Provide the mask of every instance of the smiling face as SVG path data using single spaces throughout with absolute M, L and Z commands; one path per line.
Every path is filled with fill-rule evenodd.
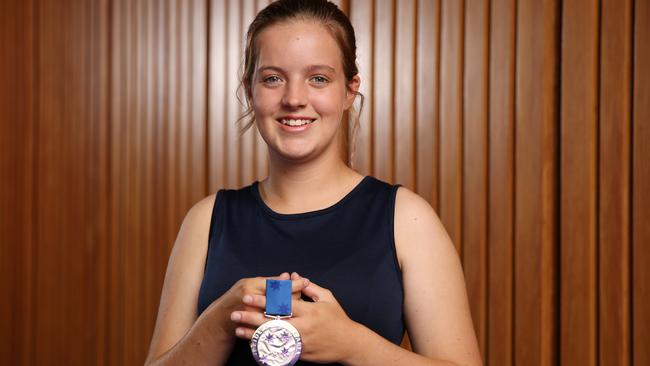
M 270 155 L 295 162 L 308 161 L 323 153 L 339 156 L 337 141 L 343 114 L 351 105 L 359 85 L 359 79 L 356 75 L 351 83 L 346 82 L 342 67 L 342 55 L 337 43 L 325 26 L 315 21 L 303 20 L 296 20 L 271 26 L 260 33 L 256 42 L 259 48 L 256 70 L 250 86 L 251 102 L 258 129 L 269 147 Z

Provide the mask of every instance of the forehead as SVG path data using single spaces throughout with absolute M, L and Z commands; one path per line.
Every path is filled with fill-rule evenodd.
M 257 39 L 259 55 L 257 66 L 279 66 L 285 68 L 298 67 L 302 68 L 307 65 L 317 64 L 330 66 L 338 71 L 341 69 L 341 60 L 342 54 L 337 42 L 326 26 L 319 22 L 306 20 L 296 20 L 272 25 L 261 32 Z

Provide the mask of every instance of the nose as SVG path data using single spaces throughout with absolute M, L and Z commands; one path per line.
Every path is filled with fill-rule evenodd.
M 297 81 L 292 82 L 288 83 L 287 82 L 282 100 L 283 107 L 284 106 L 291 109 L 298 109 L 305 106 L 307 104 L 306 100 L 307 100 L 306 92 L 304 84 Z

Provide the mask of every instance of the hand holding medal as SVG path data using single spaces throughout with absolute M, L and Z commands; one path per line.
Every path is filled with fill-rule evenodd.
M 243 326 L 237 328 L 237 337 L 251 340 L 251 350 L 259 365 L 292 365 L 300 358 L 308 361 L 325 362 L 335 362 L 345 359 L 353 350 L 350 340 L 358 329 L 358 325 L 348 317 L 330 291 L 306 280 L 295 273 L 291 276 L 292 281 L 303 280 L 308 283 L 302 290 L 303 294 L 315 301 L 313 302 L 294 300 L 290 307 L 286 308 L 286 288 L 283 294 L 278 294 L 273 288 L 287 285 L 278 284 L 284 281 L 268 282 L 265 296 L 244 296 L 244 304 L 266 310 L 266 316 L 256 311 L 241 311 L 233 313 L 232 320 L 258 329 L 254 330 Z M 278 296 L 283 297 L 278 301 Z M 277 313 L 289 313 L 284 315 Z

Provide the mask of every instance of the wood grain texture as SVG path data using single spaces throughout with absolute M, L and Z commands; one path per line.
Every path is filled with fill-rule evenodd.
M 33 348 L 34 308 L 35 297 L 33 282 L 36 264 L 33 255 L 36 245 L 34 219 L 36 204 L 33 192 L 36 188 L 35 151 L 37 144 L 34 133 L 37 127 L 36 114 L 38 75 L 37 65 L 38 55 L 38 34 L 36 26 L 38 22 L 35 12 L 36 7 L 33 1 L 5 1 L 0 4 L 0 77 L 0 293 L 4 300 L 0 302 L 0 358 L 0 364 L 28 365 L 34 362 Z
M 353 164 L 361 172 L 412 188 L 433 205 L 457 244 L 463 262 L 473 319 L 486 365 L 562 365 L 583 364 L 624 365 L 649 363 L 648 263 L 648 161 L 650 80 L 645 65 L 650 63 L 649 5 L 643 1 L 583 0 L 576 2 L 519 0 L 408 1 L 342 0 L 337 2 L 355 25 L 363 92 L 367 98 Z M 254 15 L 271 0 L 173 0 L 23 1 L 0 1 L 0 288 L 7 301 L 0 302 L 0 364 L 142 365 L 148 346 L 168 257 L 183 216 L 195 201 L 221 188 L 236 188 L 265 177 L 268 171 L 266 144 L 254 129 L 239 139 L 235 123 L 242 110 L 235 96 L 246 27 Z
M 598 84 L 598 55 L 599 11 L 598 2 L 594 0 L 563 2 L 562 54 L 561 121 L 560 137 L 561 141 L 561 211 L 560 215 L 561 249 L 560 287 L 561 339 L 560 355 L 562 364 L 573 364 L 596 365 L 596 358 L 597 326 L 596 321 L 597 313 L 596 276 L 598 261 L 596 237 L 597 188 L 598 110 L 597 96 Z
M 209 97 L 208 104 L 208 152 L 209 192 L 215 192 L 225 185 L 226 149 L 226 141 L 227 135 L 225 134 L 227 119 L 226 107 L 227 87 L 223 80 L 227 72 L 227 53 L 222 51 L 227 47 L 226 32 L 227 28 L 226 17 L 226 5 L 224 1 L 210 0 L 209 25 L 209 63 L 208 78 L 209 88 L 208 93 Z
M 417 61 L 416 68 L 417 72 L 415 97 L 416 101 L 416 170 L 417 174 L 416 187 L 416 192 L 430 203 L 434 209 L 438 209 L 438 166 L 439 132 L 440 100 L 439 96 L 440 80 L 439 60 L 440 50 L 440 0 L 433 1 L 418 1 L 417 18 L 417 43 L 416 47 Z
M 525 365 L 551 365 L 556 363 L 556 324 L 557 270 L 556 236 L 557 232 L 557 189 L 558 167 L 557 154 L 558 132 L 557 128 L 558 46 L 557 41 L 558 3 L 554 1 L 543 1 L 525 0 L 518 3 L 517 12 L 517 60 L 515 148 L 515 210 L 514 285 L 515 289 L 514 310 L 514 363 Z
M 467 288 L 474 325 L 484 363 L 487 350 L 487 295 L 488 261 L 487 257 L 488 163 L 488 76 L 490 13 L 489 0 L 467 0 L 465 6 L 465 42 L 463 113 L 463 161 L 462 220 L 463 260 Z
M 372 106 L 373 110 L 373 166 L 371 174 L 378 178 L 387 182 L 393 182 L 395 178 L 394 173 L 395 150 L 394 141 L 395 82 L 394 77 L 395 68 L 394 64 L 395 56 L 395 4 L 394 0 L 385 1 L 377 0 L 374 5 L 374 36 L 373 85 L 374 89 Z
M 513 315 L 514 309 L 513 305 L 514 223 L 514 184 L 515 82 L 516 72 L 515 68 L 516 0 L 495 0 L 491 2 L 490 43 L 489 119 L 488 226 L 488 296 L 487 313 L 488 323 L 487 344 L 485 357 L 488 365 L 502 365 L 507 366 L 513 364 Z
M 630 364 L 631 347 L 630 302 L 630 237 L 629 224 L 630 220 L 631 128 L 632 86 L 631 81 L 632 67 L 632 1 L 621 1 L 603 0 L 601 4 L 600 82 L 599 109 L 599 166 L 598 249 L 599 253 L 598 330 L 598 357 L 600 366 L 617 365 L 625 366 Z
M 648 305 L 650 301 L 650 270 L 647 264 L 650 263 L 650 215 L 650 195 L 647 190 L 650 185 L 650 130 L 650 73 L 646 65 L 650 65 L 650 4 L 646 1 L 635 1 L 634 40 L 634 56 L 633 117 L 632 134 L 633 138 L 632 157 L 632 255 L 632 295 L 633 299 L 632 330 L 632 365 L 639 365 L 650 364 L 650 309 Z
M 441 220 L 460 254 L 462 255 L 462 178 L 463 150 L 462 146 L 463 126 L 463 92 L 464 10 L 464 1 L 448 0 L 442 0 L 441 5 L 440 88 L 440 140 L 439 163 L 440 174 L 439 197 L 439 212 Z
M 226 86 L 226 114 L 224 123 L 226 138 L 225 145 L 226 155 L 226 169 L 225 176 L 226 182 L 225 187 L 230 188 L 234 188 L 238 187 L 242 184 L 240 167 L 241 163 L 240 156 L 241 154 L 239 132 L 235 123 L 240 115 L 240 106 L 237 100 L 236 92 L 239 84 L 238 78 L 241 62 L 241 52 L 240 48 L 241 44 L 241 1 L 229 0 L 226 3 L 227 24 L 226 35 L 227 49 L 230 51 L 226 53 L 226 73 L 223 79 Z
M 400 183 L 410 190 L 415 190 L 416 172 L 416 157 L 415 152 L 416 148 L 415 101 L 415 88 L 416 82 L 415 65 L 416 59 L 415 55 L 416 9 L 416 2 L 412 0 L 401 0 L 396 3 L 395 62 L 395 116 L 394 120 L 395 158 L 395 176 L 400 178 Z

